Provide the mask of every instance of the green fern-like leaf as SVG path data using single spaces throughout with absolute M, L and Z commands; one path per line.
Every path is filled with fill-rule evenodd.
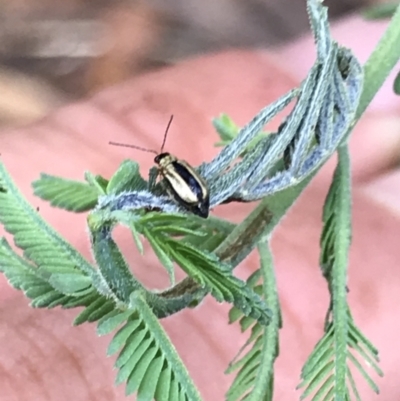
M 174 260 L 185 272 L 202 286 L 208 289 L 213 297 L 219 302 L 229 302 L 234 304 L 246 315 L 258 320 L 263 324 L 268 324 L 270 317 L 270 311 L 263 300 L 242 281 L 233 276 L 231 267 L 223 263 L 212 253 L 198 248 L 184 239 L 179 240 L 172 237 L 186 235 L 204 237 L 208 233 L 197 226 L 191 226 L 192 222 L 184 216 L 151 214 L 142 218 L 138 227 L 149 241 L 156 253 L 166 266 Z
M 52 274 L 49 278 L 49 284 L 54 288 L 58 290 L 62 293 L 68 295 L 72 295 L 78 292 L 82 295 L 87 293 L 91 291 L 91 281 L 89 277 L 77 271 L 73 273 L 58 273 Z
M 28 203 L 23 197 L 10 178 L 3 165 L 0 162 L 0 187 L 4 189 L 0 193 L 0 221 L 8 232 L 12 234 L 16 245 L 24 251 L 24 257 L 35 264 L 42 275 L 48 277 L 52 274 L 57 273 L 74 273 L 81 272 L 96 280 L 97 275 L 93 267 L 72 247 L 53 230 Z
M 221 114 L 218 118 L 214 118 L 213 121 L 214 128 L 215 128 L 221 139 L 222 140 L 215 145 L 217 146 L 225 146 L 231 142 L 237 135 L 240 129 L 234 122 L 227 114 Z
M 45 174 L 41 174 L 40 178 L 32 183 L 35 195 L 44 200 L 49 201 L 52 206 L 70 211 L 79 212 L 84 212 L 92 209 L 96 206 L 98 198 L 100 194 L 98 188 L 92 186 L 87 183 L 65 179 L 58 177 Z
M 96 320 L 100 319 L 105 314 L 110 312 L 111 308 L 115 308 L 114 302 L 97 293 L 92 287 L 86 287 L 82 292 L 82 281 L 79 280 L 76 287 L 72 287 L 72 282 L 69 283 L 68 290 L 68 295 L 61 291 L 57 290 L 57 286 L 52 285 L 47 274 L 43 274 L 40 270 L 17 254 L 10 246 L 4 238 L 0 239 L 0 270 L 6 277 L 11 285 L 15 288 L 24 292 L 27 297 L 31 299 L 31 306 L 37 308 L 53 308 L 59 306 L 66 308 L 85 307 L 84 311 L 77 317 L 75 324 L 80 324 L 86 321 L 93 321 L 93 314 L 96 313 Z M 99 299 L 108 304 L 108 310 L 101 310 L 97 307 L 93 309 L 93 305 L 98 305 Z M 98 314 L 103 311 L 103 314 Z
M 260 253 L 261 268 L 249 277 L 247 284 L 260 291 L 272 308 L 272 316 L 271 323 L 266 327 L 243 315 L 240 317 L 237 309 L 231 310 L 230 319 L 239 322 L 242 332 L 247 331 L 251 328 L 250 334 L 249 338 L 225 373 L 232 373 L 236 371 L 236 376 L 226 396 L 226 401 L 260 401 L 271 401 L 273 394 L 273 385 L 274 375 L 273 367 L 275 360 L 279 353 L 278 344 L 278 333 L 281 326 L 280 309 L 277 294 L 271 254 L 267 245 L 260 244 L 258 248 Z M 257 281 L 262 274 L 264 283 L 263 286 L 257 285 Z M 242 355 L 247 348 L 249 350 L 243 355 Z
M 86 171 L 84 175 L 85 181 L 92 187 L 96 188 L 99 194 L 101 195 L 105 195 L 109 181 L 100 175 L 93 175 L 90 171 Z
M 213 123 L 214 127 L 222 140 L 218 142 L 214 146 L 225 146 L 229 145 L 232 140 L 238 135 L 240 129 L 229 116 L 225 114 L 221 114 L 218 118 L 213 119 Z M 270 134 L 267 132 L 261 132 L 258 136 L 251 141 L 247 147 L 246 151 L 253 149 L 258 143 L 261 139 L 265 138 L 265 136 Z
M 171 285 L 175 285 L 175 272 L 173 262 L 171 258 L 165 251 L 164 247 L 160 243 L 157 237 L 155 237 L 148 232 L 145 228 L 144 233 L 157 257 L 162 264 L 164 266 L 168 273 Z
M 64 297 L 64 294 L 56 290 L 48 283 L 46 279 L 36 267 L 32 265 L 15 253 L 5 239 L 1 237 L 0 242 L 0 271 L 4 273 L 10 284 L 15 288 L 24 292 L 32 301 L 32 306 L 44 307 L 56 302 Z
M 118 313 L 114 311 L 102 318 L 98 326 L 98 333 L 102 335 L 110 333 L 122 324 L 123 325 L 114 336 L 108 348 L 108 355 L 120 352 L 115 365 L 119 370 L 116 380 L 117 385 L 126 381 L 126 395 L 137 392 L 137 400 L 144 401 L 175 401 L 179 400 L 196 401 L 201 400 L 200 396 L 183 364 L 163 329 L 147 304 L 139 294 L 135 293 L 131 298 L 131 305 L 129 310 Z
M 246 316 L 250 316 L 258 320 L 262 324 L 268 324 L 270 317 L 270 311 L 260 297 L 246 285 L 246 283 L 233 276 L 230 266 L 222 263 L 218 260 L 214 254 L 202 251 L 183 241 L 178 241 L 166 235 L 160 235 L 153 237 L 153 241 L 157 241 L 158 246 L 163 249 L 165 254 L 169 256 L 173 260 L 191 277 L 201 285 L 209 290 L 212 296 L 219 302 L 227 302 L 232 303 L 242 311 Z
M 107 193 L 112 194 L 117 194 L 126 191 L 131 191 L 135 190 L 137 191 L 147 189 L 147 182 L 140 176 L 139 169 L 139 165 L 135 162 L 129 159 L 123 161 L 119 167 L 117 171 L 112 177 L 109 182 L 107 188 Z
M 347 299 L 347 273 L 348 255 L 351 239 L 351 221 L 350 164 L 347 145 L 343 145 L 338 149 L 339 157 L 338 163 L 324 207 L 323 218 L 324 224 L 321 239 L 321 253 L 320 262 L 323 274 L 327 281 L 331 296 L 331 304 L 325 328 L 325 335 L 318 343 L 304 366 L 301 376 L 302 382 L 299 387 L 305 387 L 301 399 L 312 396 L 311 401 L 344 399 L 351 399 L 351 394 L 359 400 L 358 391 L 349 366 L 350 363 L 358 370 L 374 391 L 378 393 L 378 388 L 366 371 L 359 359 L 372 366 L 378 375 L 382 374 L 377 364 L 378 360 L 376 349 L 368 342 L 355 325 L 348 308 Z
M 301 377 L 303 379 L 298 388 L 305 388 L 301 398 L 304 399 L 311 395 L 313 401 L 317 401 L 321 399 L 329 401 L 335 399 L 335 395 L 339 392 L 336 385 L 335 370 L 338 350 L 336 349 L 335 342 L 336 337 L 335 332 L 336 329 L 334 324 L 330 324 L 324 336 L 318 343 L 302 369 Z M 360 358 L 372 368 L 375 373 L 382 377 L 383 373 L 377 364 L 378 362 L 378 355 L 377 351 L 363 335 L 355 325 L 351 316 L 348 312 L 349 332 L 350 340 L 345 350 L 346 358 L 347 363 L 351 362 L 353 368 L 357 369 L 368 383 L 375 393 L 379 392 L 376 384 L 362 365 Z M 346 363 L 345 370 L 345 386 L 340 389 L 343 399 L 351 399 L 352 393 L 356 400 L 360 399 L 356 385 L 352 375 L 352 371 Z
M 162 263 L 166 268 L 172 280 L 174 275 L 173 262 L 177 263 L 188 275 L 200 284 L 202 288 L 207 289 L 218 302 L 226 301 L 234 304 L 248 316 L 255 318 L 263 324 L 269 324 L 270 312 L 265 303 L 256 293 L 247 287 L 246 283 L 233 276 L 231 267 L 219 261 L 215 254 L 200 249 L 191 243 L 194 237 L 211 235 L 209 231 L 199 228 L 198 221 L 189 219 L 185 216 L 173 214 L 149 213 L 143 216 L 133 214 L 122 211 L 117 211 L 104 214 L 107 221 L 117 221 L 130 227 L 134 226 L 136 232 L 145 236 Z M 103 226 L 103 211 L 93 213 L 90 217 L 89 226 L 92 232 L 94 252 L 99 266 L 104 266 L 107 271 L 110 262 L 104 263 L 100 261 L 107 253 L 103 248 L 110 245 L 112 241 L 109 233 Z M 118 258 L 122 270 L 128 271 L 126 263 L 122 261 L 122 254 Z M 133 291 L 124 292 L 125 297 Z M 112 269 L 114 276 L 116 270 Z M 191 237 L 187 242 L 186 237 Z M 114 244 L 114 254 L 116 249 Z
M 82 296 L 81 302 L 82 303 L 76 306 L 85 306 L 85 309 L 76 317 L 74 321 L 74 325 L 78 325 L 82 324 L 86 322 L 94 322 L 98 321 L 109 313 L 115 310 L 116 306 L 114 301 L 98 294 L 92 294 L 94 295 L 88 303 L 87 301 L 83 304 L 84 300 Z
M 95 298 L 112 295 L 109 290 L 96 271 L 78 252 L 45 223 L 37 212 L 26 201 L 15 186 L 2 164 L 0 164 L 0 221 L 8 232 L 12 234 L 16 245 L 23 250 L 23 258 L 16 254 L 6 242 L 2 239 L 1 248 L 0 268 L 15 287 L 23 290 L 32 301 L 32 307 L 53 307 L 57 306 L 70 307 L 74 302 L 76 306 L 88 306 L 82 302 L 90 294 Z M 68 279 L 63 283 L 61 282 L 63 278 Z

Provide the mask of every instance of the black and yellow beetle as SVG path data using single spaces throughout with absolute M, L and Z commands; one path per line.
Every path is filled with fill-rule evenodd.
M 174 116 L 171 116 L 165 132 L 160 154 L 151 149 L 147 149 L 132 145 L 113 142 L 109 142 L 110 145 L 129 147 L 156 154 L 154 161 L 158 166 L 160 175 L 165 179 L 166 188 L 176 202 L 193 213 L 203 218 L 207 218 L 209 214 L 209 190 L 206 182 L 186 161 L 178 159 L 170 153 L 163 151 L 168 131 Z

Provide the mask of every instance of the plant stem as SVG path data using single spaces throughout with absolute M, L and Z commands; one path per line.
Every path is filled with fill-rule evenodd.
M 400 5 L 399 5 L 388 26 L 381 39 L 364 66 L 364 85 L 360 100 L 353 124 L 359 119 L 366 109 L 379 89 L 383 84 L 385 80 L 400 58 Z

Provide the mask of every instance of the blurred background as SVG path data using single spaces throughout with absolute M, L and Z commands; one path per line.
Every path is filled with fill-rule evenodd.
M 90 0 L 0 0 L 0 127 L 25 124 L 46 114 L 52 109 L 72 100 L 77 99 L 141 73 L 175 63 L 182 59 L 202 53 L 235 47 L 260 47 L 267 48 L 301 35 L 309 30 L 304 0 Z M 356 12 L 377 0 L 325 0 L 330 9 L 330 18 L 334 19 L 351 12 Z

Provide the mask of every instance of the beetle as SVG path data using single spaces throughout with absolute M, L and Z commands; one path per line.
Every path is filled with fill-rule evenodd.
M 114 142 L 110 141 L 109 144 L 116 146 L 120 146 L 138 149 L 144 151 L 156 154 L 154 161 L 157 165 L 159 173 L 165 180 L 166 188 L 168 192 L 175 201 L 184 208 L 201 217 L 207 218 L 209 214 L 209 191 L 207 183 L 201 175 L 191 166 L 187 162 L 176 157 L 170 153 L 163 151 L 169 129 L 173 119 L 173 115 L 171 115 L 165 133 L 160 153 L 150 149 L 147 149 L 132 145 Z

